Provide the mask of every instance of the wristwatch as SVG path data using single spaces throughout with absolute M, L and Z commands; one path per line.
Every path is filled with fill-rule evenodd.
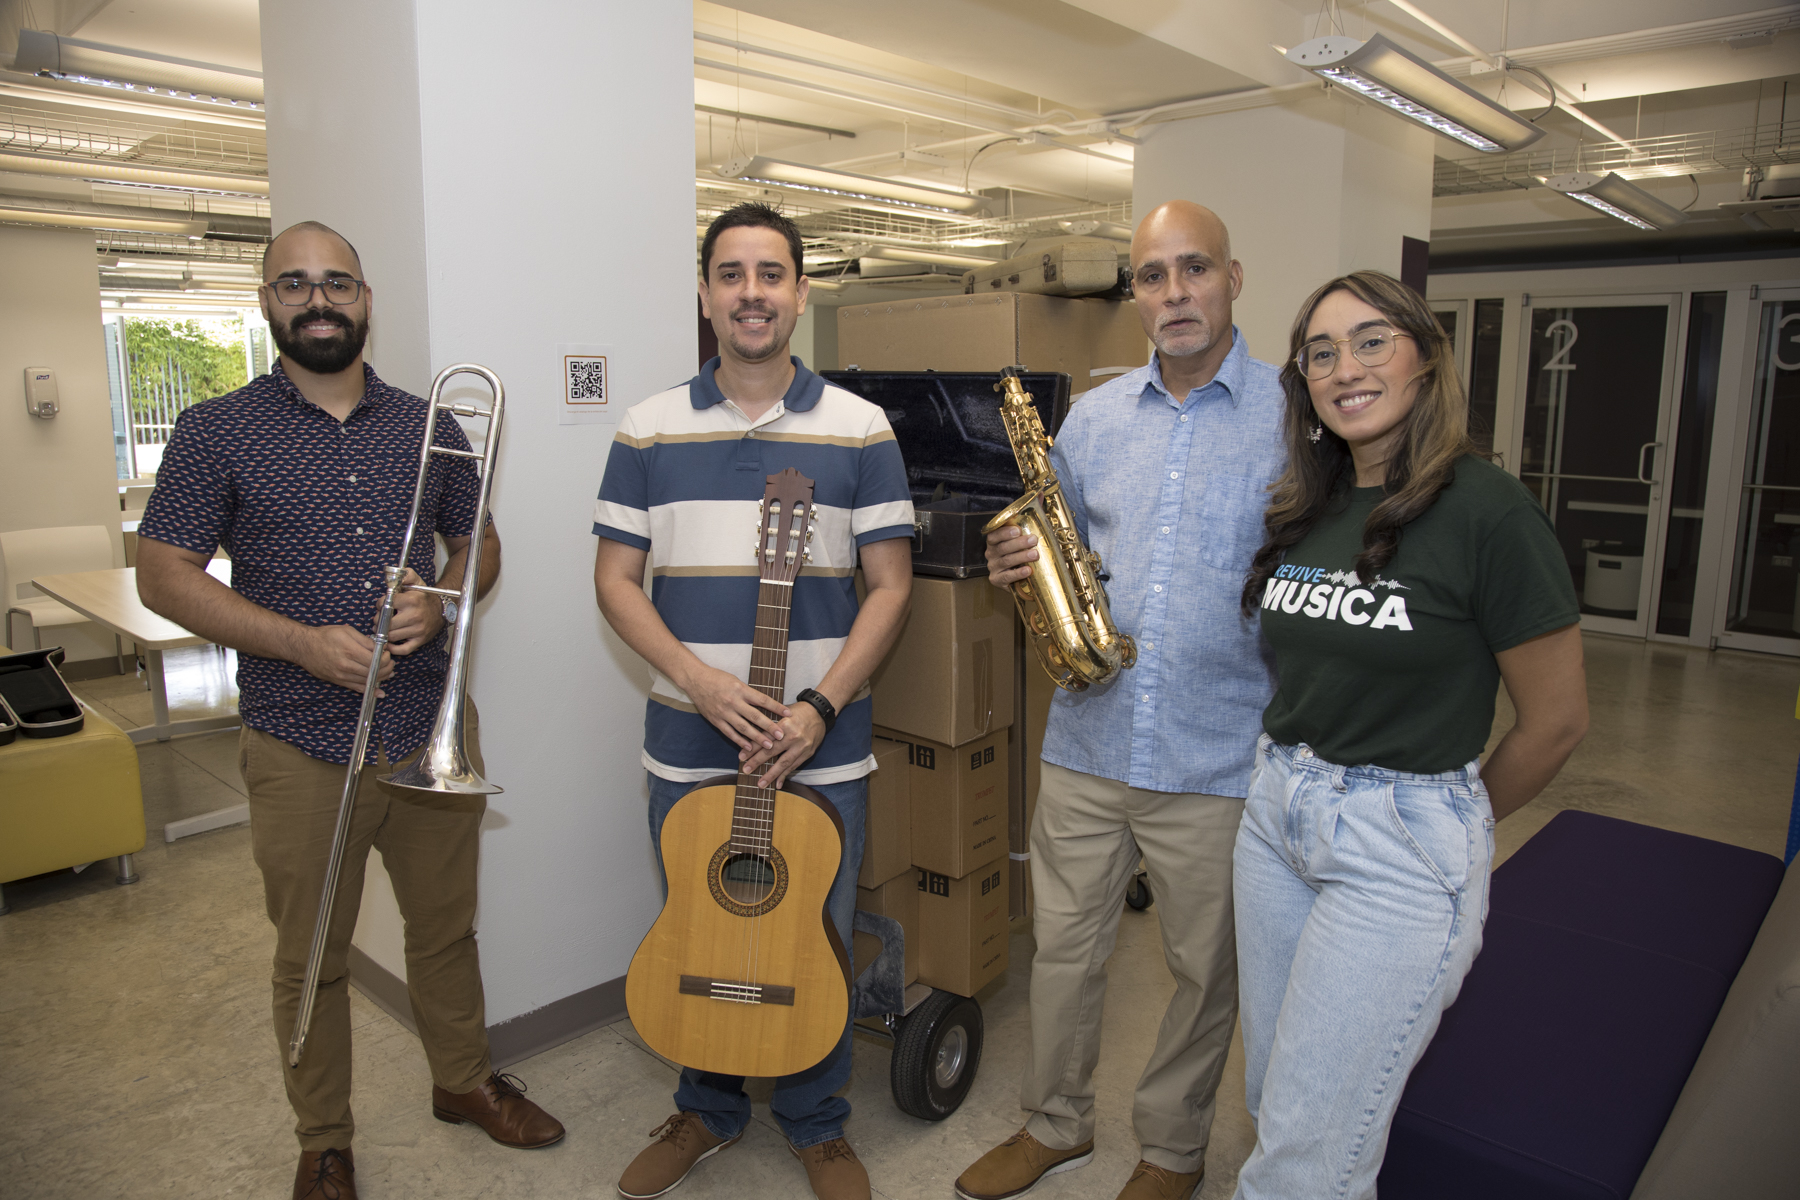
M 812 688 L 807 688 L 798 693 L 797 699 L 812 706 L 818 712 L 824 723 L 827 734 L 832 730 L 839 714 L 828 698 Z
M 445 597 L 440 597 L 442 615 L 447 626 L 453 626 L 456 622 L 459 612 L 459 606 L 455 600 Z

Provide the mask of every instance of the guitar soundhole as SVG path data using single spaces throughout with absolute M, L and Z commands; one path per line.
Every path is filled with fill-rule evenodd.
M 710 891 L 716 903 L 732 914 L 744 917 L 754 917 L 769 912 L 781 903 L 788 886 L 788 872 L 785 860 L 779 851 L 771 847 L 766 856 L 736 850 L 727 842 L 715 852 L 709 867 Z
M 738 854 L 726 860 L 721 875 L 721 881 L 727 895 L 734 901 L 747 907 L 759 904 L 773 891 L 776 883 L 776 875 L 772 865 L 764 858 L 751 854 Z

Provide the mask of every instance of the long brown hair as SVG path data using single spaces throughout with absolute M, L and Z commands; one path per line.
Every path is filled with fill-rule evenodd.
M 1265 542 L 1255 555 L 1240 601 L 1247 616 L 1259 607 L 1262 590 L 1290 548 L 1299 543 L 1354 482 L 1354 467 L 1347 443 L 1326 427 L 1316 442 L 1311 436 L 1318 422 L 1307 381 L 1295 361 L 1305 341 L 1312 316 L 1326 296 L 1343 290 L 1381 312 L 1398 332 L 1410 335 L 1419 351 L 1418 394 L 1386 468 L 1382 498 L 1366 521 L 1362 549 L 1353 566 L 1360 579 L 1373 579 L 1398 550 L 1403 527 L 1424 513 L 1453 479 L 1457 460 L 1477 452 L 1468 432 L 1468 402 L 1455 367 L 1452 344 L 1421 295 L 1383 272 L 1361 270 L 1325 283 L 1302 306 L 1291 330 L 1289 355 L 1280 376 L 1286 399 L 1284 426 L 1288 466 L 1273 488 L 1265 519 Z

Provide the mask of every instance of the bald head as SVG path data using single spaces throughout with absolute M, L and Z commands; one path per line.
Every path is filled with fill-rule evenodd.
M 1213 211 L 1184 199 L 1163 203 L 1144 217 L 1134 234 L 1131 246 L 1133 296 L 1145 333 L 1156 346 L 1166 383 L 1210 380 L 1232 345 L 1232 305 L 1241 290 L 1242 268 L 1232 259 L 1228 231 Z
M 360 258 L 352 244 L 335 230 L 320 222 L 308 220 L 296 223 L 281 232 L 266 246 L 263 258 L 263 281 L 268 282 L 287 268 L 283 264 L 302 252 L 300 248 L 317 249 L 320 242 L 335 243 L 333 249 L 346 253 L 357 277 L 362 275 Z
M 1165 241 L 1172 234 L 1179 235 L 1185 240 L 1206 248 L 1216 262 L 1222 265 L 1231 262 L 1230 235 L 1222 220 L 1212 210 L 1187 200 L 1173 200 L 1157 206 L 1139 224 L 1131 243 L 1131 260 L 1134 270 L 1143 259 L 1144 252 L 1151 243 Z

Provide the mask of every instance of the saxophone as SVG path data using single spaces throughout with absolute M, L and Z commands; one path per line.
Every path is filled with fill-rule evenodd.
M 1006 392 L 1000 410 L 1027 491 L 986 524 L 983 534 L 1014 525 L 1037 537 L 1040 553 L 1028 578 L 1010 585 L 1023 621 L 1044 668 L 1058 687 L 1077 693 L 1133 667 L 1137 653 L 1134 641 L 1114 626 L 1102 582 L 1103 572 L 1099 555 L 1083 546 L 1048 455 L 1052 444 L 1014 366 L 1004 368 L 996 389 Z

